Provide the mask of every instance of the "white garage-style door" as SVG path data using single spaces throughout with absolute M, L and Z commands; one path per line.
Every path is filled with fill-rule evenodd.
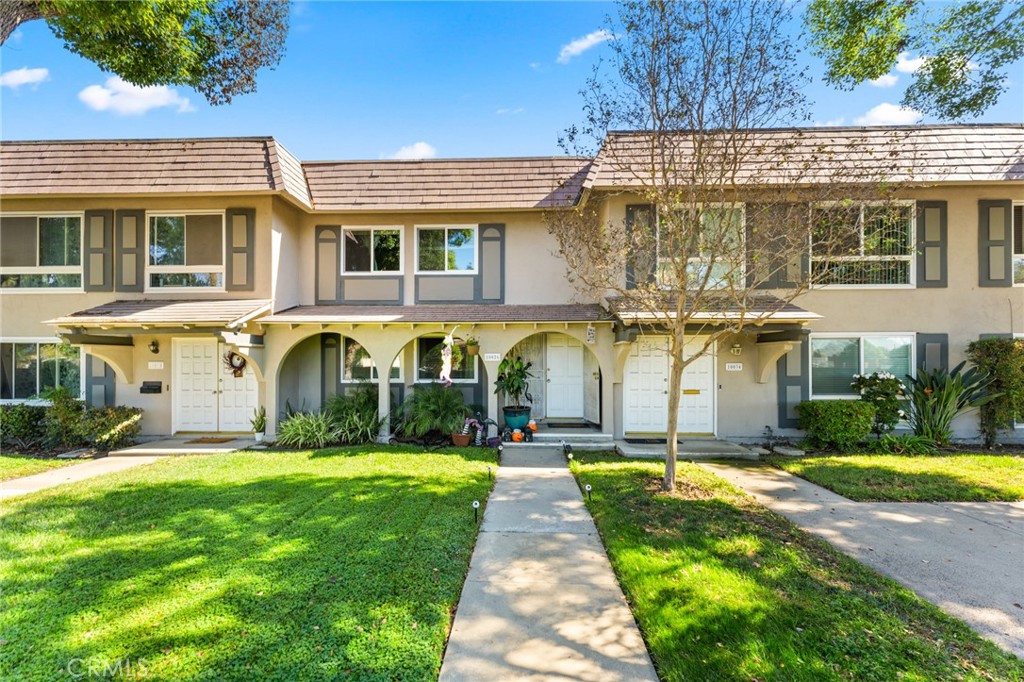
M 253 369 L 247 366 L 241 377 L 236 377 L 223 361 L 226 347 L 215 339 L 172 339 L 174 384 L 172 383 L 174 431 L 209 432 L 246 432 L 251 430 L 250 418 L 258 404 L 258 386 Z
M 626 434 L 665 434 L 667 430 L 667 415 L 670 360 L 668 350 L 668 337 L 642 337 L 634 343 L 626 362 L 624 381 L 624 401 L 625 405 L 624 428 Z M 682 391 L 677 419 L 677 428 L 680 435 L 710 436 L 715 434 L 715 360 L 713 351 L 694 360 L 683 372 Z M 686 354 L 692 357 L 703 345 L 703 339 L 695 339 L 687 343 Z

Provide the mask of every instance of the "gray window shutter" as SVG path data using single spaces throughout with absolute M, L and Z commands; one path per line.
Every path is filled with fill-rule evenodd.
M 917 288 L 944 288 L 948 286 L 948 244 L 947 201 L 918 201 L 916 206 L 917 218 Z
M 796 409 L 798 403 L 810 397 L 809 354 L 809 338 L 805 334 L 799 345 L 781 357 L 777 362 L 777 384 L 778 424 L 779 428 L 798 428 L 799 419 Z
M 90 210 L 85 212 L 85 219 L 83 239 L 83 255 L 84 277 L 83 284 L 85 291 L 113 291 L 113 212 L 109 210 Z
M 315 273 L 316 280 L 315 304 L 319 305 L 340 303 L 340 268 L 341 230 L 340 226 L 316 226 L 315 239 L 316 250 Z
M 1012 287 L 1012 200 L 979 200 L 979 287 Z
M 916 346 L 917 368 L 929 370 L 948 369 L 949 346 L 948 334 L 940 333 L 918 333 L 916 337 Z
M 226 212 L 226 238 L 225 289 L 229 291 L 254 291 L 255 284 L 255 209 L 247 208 L 229 208 Z
M 645 204 L 626 205 L 626 213 L 625 226 L 627 238 L 630 238 L 635 225 L 642 222 L 652 226 L 654 219 L 654 206 Z M 634 288 L 638 280 L 649 281 L 655 276 L 654 272 L 637 273 L 634 259 L 630 258 L 626 264 L 626 288 Z M 655 261 L 657 254 L 653 254 Z
M 478 226 L 480 243 L 480 260 L 478 273 L 475 284 L 476 290 L 474 296 L 477 301 L 484 303 L 504 303 L 505 265 L 504 261 L 505 245 L 505 224 L 482 224 Z
M 85 370 L 85 399 L 87 404 L 93 407 L 114 406 L 116 402 L 115 391 L 115 375 L 113 369 L 100 359 L 87 354 Z
M 146 256 L 146 225 L 145 210 L 117 210 L 115 216 L 115 236 L 116 290 L 126 292 L 144 292 Z
M 778 228 L 771 229 L 772 222 L 787 222 L 786 229 L 800 229 L 797 225 L 789 224 L 793 215 L 802 207 L 805 212 L 809 210 L 806 206 L 789 203 L 775 203 L 773 204 L 747 204 L 745 213 L 746 220 L 747 267 L 748 271 L 747 284 L 748 288 L 764 289 L 795 288 L 807 279 L 809 267 L 809 257 L 806 245 L 799 257 L 794 253 L 780 254 L 784 256 L 792 256 L 791 262 L 786 262 L 779 258 L 779 245 L 773 251 L 773 244 L 779 244 L 778 239 L 773 239 L 771 235 L 778 234 Z M 754 256 L 763 261 L 760 265 L 768 271 L 757 272 L 759 264 L 753 262 Z M 785 251 L 792 251 L 792 247 L 787 245 Z

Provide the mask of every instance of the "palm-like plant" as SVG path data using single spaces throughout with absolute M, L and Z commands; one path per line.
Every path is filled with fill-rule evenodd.
M 404 417 L 402 421 L 402 432 L 417 439 L 432 433 L 447 434 L 461 432 L 469 412 L 461 392 L 447 388 L 440 384 L 418 385 L 404 404 Z
M 928 438 L 940 445 L 947 445 L 952 435 L 951 425 L 954 418 L 961 414 L 977 408 L 997 398 L 1000 394 L 988 391 L 993 380 L 987 373 L 975 366 L 963 373 L 964 361 L 950 371 L 940 368 L 932 370 L 921 369 L 916 378 L 908 377 L 910 420 L 916 435 Z

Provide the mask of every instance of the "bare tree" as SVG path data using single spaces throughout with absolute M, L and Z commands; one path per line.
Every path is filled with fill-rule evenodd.
M 713 0 L 621 2 L 609 64 L 599 65 L 583 90 L 585 123 L 567 131 L 562 146 L 579 154 L 588 140 L 601 145 L 593 169 L 601 184 L 573 208 L 548 211 L 545 219 L 578 290 L 604 298 L 620 319 L 645 331 L 668 335 L 670 361 L 665 490 L 674 490 L 681 386 L 684 369 L 723 338 L 782 315 L 814 280 L 830 282 L 886 276 L 872 254 L 881 249 L 910 248 L 907 219 L 898 204 L 882 205 L 866 216 L 861 202 L 883 196 L 879 178 L 894 176 L 901 156 L 890 151 L 902 141 L 880 133 L 849 131 L 833 140 L 791 127 L 808 120 L 807 76 L 797 64 L 798 52 L 790 35 L 792 5 L 775 0 L 728 2 Z M 611 218 L 610 204 L 621 194 L 630 198 L 625 220 Z M 700 349 L 688 356 L 687 341 L 701 337 Z

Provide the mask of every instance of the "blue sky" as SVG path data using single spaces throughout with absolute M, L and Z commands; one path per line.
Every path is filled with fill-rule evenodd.
M 616 8 L 610 3 L 564 2 L 463 3 L 303 2 L 294 5 L 287 52 L 277 70 L 262 72 L 257 94 L 237 98 L 231 105 L 211 108 L 199 94 L 181 86 L 142 91 L 119 82 L 87 61 L 66 51 L 42 22 L 25 23 L 0 51 L 0 138 L 5 139 L 53 139 L 273 135 L 303 160 L 542 155 L 562 153 L 556 142 L 561 131 L 582 119 L 580 90 L 596 61 L 609 50 L 600 33 L 604 17 Z M 837 92 L 820 83 L 821 64 L 808 62 L 818 81 L 808 93 L 814 102 L 814 123 L 836 125 L 912 122 L 914 116 L 897 108 L 917 55 L 908 55 L 897 70 L 874 85 L 864 85 L 851 92 Z M 1016 65 L 1010 89 L 980 122 L 1024 122 L 1024 66 Z

